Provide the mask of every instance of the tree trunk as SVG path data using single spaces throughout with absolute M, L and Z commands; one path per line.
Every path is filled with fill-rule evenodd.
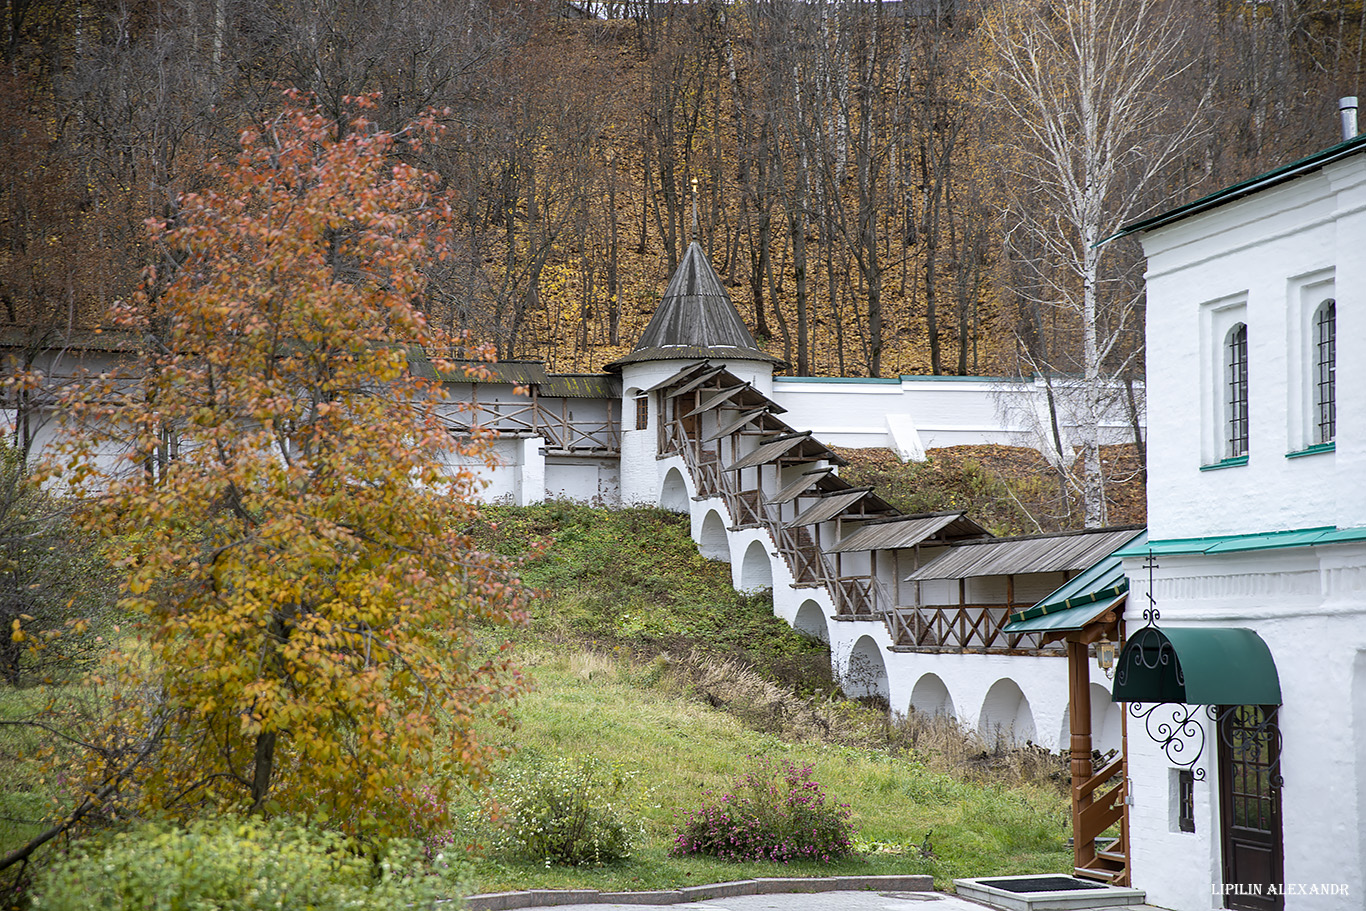
M 251 796 L 252 802 L 251 808 L 254 812 L 262 807 L 268 795 L 273 775 L 274 754 L 277 736 L 276 731 L 268 730 L 258 734 L 255 742 Z

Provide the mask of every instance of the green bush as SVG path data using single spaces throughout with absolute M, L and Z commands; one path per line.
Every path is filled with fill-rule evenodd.
M 601 865 L 629 857 L 631 840 L 626 821 L 630 817 L 629 790 L 634 774 L 589 758 L 576 763 L 563 761 L 528 763 L 513 771 L 499 787 L 495 798 L 503 813 L 503 835 L 499 845 L 507 853 L 533 861 L 574 866 Z
M 444 858 L 425 868 L 419 861 L 420 848 L 406 841 L 394 841 L 377 861 L 356 852 L 355 845 L 338 834 L 278 821 L 266 822 L 225 817 L 194 822 L 186 829 L 147 824 L 83 846 L 36 877 L 32 907 L 37 911 L 85 911 L 95 907 L 113 911 L 257 911 L 306 907 L 318 911 L 387 911 L 408 906 L 425 908 L 459 893 L 458 884 Z

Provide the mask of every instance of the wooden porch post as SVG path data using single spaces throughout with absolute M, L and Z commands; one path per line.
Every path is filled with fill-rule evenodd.
M 869 593 L 870 610 L 876 606 L 877 579 L 878 575 L 877 550 L 874 549 L 869 551 L 869 560 L 870 564 L 868 594 Z
M 892 550 L 893 598 L 894 603 L 892 607 L 900 607 L 902 603 L 901 596 L 902 568 L 902 549 Z
M 1072 826 L 1074 846 L 1074 867 L 1086 867 L 1095 860 L 1095 845 L 1093 840 L 1084 840 L 1082 836 L 1081 814 L 1092 801 L 1090 793 L 1082 793 L 1081 786 L 1089 781 L 1093 773 L 1089 665 L 1088 646 L 1075 638 L 1068 638 L 1067 646 L 1069 685 L 1070 745 L 1070 766 L 1072 785 Z

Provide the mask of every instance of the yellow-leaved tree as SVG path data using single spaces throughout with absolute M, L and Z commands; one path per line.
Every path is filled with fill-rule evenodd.
M 431 118 L 388 133 L 363 117 L 373 99 L 354 99 L 356 118 L 342 127 L 293 97 L 280 113 L 243 135 L 237 160 L 217 166 L 208 191 L 181 196 L 174 221 L 151 223 L 151 237 L 168 264 L 117 317 L 149 342 L 133 380 L 87 392 L 84 407 L 109 434 L 131 435 L 130 453 L 111 470 L 108 459 L 81 461 L 101 529 L 124 537 L 127 607 L 140 617 L 144 649 L 128 662 L 151 676 L 163 742 L 141 777 L 143 797 L 162 807 L 272 808 L 327 817 L 351 831 L 374 831 L 412 802 L 418 783 L 479 780 L 491 758 L 473 730 L 478 717 L 502 711 L 523 686 L 500 652 L 481 645 L 482 629 L 522 619 L 519 590 L 505 567 L 460 532 L 473 517 L 477 479 L 455 464 L 477 462 L 481 441 L 453 438 L 443 417 L 438 353 L 453 350 L 429 328 L 423 314 L 424 267 L 443 247 L 450 212 L 432 177 L 406 163 L 437 130 Z

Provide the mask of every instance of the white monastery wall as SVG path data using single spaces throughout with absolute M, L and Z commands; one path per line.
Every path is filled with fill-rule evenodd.
M 490 441 L 488 452 L 494 462 L 491 469 L 482 459 L 452 453 L 448 460 L 451 465 L 475 470 L 486 479 L 486 485 L 478 497 L 483 502 L 505 502 L 515 504 L 521 503 L 522 477 L 523 440 L 510 438 Z
M 636 399 L 646 390 L 670 377 L 681 368 L 677 362 L 654 361 L 628 365 L 623 369 L 622 386 L 620 472 L 620 497 L 623 505 L 653 505 L 657 503 L 661 484 L 664 474 L 656 463 L 660 410 L 657 392 L 649 395 L 647 428 L 636 431 Z
M 990 746 L 997 737 L 1006 742 L 1031 742 L 1050 750 L 1060 750 L 1068 703 L 1066 660 L 1061 657 L 943 653 L 933 654 L 894 650 L 885 624 L 875 619 L 841 619 L 828 622 L 832 661 L 847 691 L 857 696 L 873 688 L 880 668 L 882 691 L 895 715 L 903 716 L 913 709 L 931 714 L 949 714 L 967 727 L 979 730 Z M 1102 705 L 1098 711 L 1118 736 L 1118 709 Z M 1093 667 L 1093 685 L 1108 689 L 1108 681 Z M 927 690 L 939 695 L 928 704 L 921 697 Z
M 545 473 L 544 488 L 546 499 L 568 499 L 597 505 L 612 506 L 620 502 L 620 481 L 617 458 L 546 456 L 545 461 Z
M 782 418 L 797 430 L 810 430 L 827 445 L 852 448 L 889 447 L 904 459 L 923 460 L 926 450 L 959 445 L 993 444 L 1034 447 L 1052 456 L 1053 452 L 1043 380 L 1018 380 L 975 377 L 942 377 L 904 376 L 898 379 L 778 377 L 773 380 L 773 399 L 789 411 Z M 1122 410 L 1117 406 L 1101 425 L 1102 440 L 1115 443 L 1132 441 L 1132 431 Z M 1060 414 L 1065 446 L 1076 437 L 1076 422 Z M 1066 383 L 1059 386 L 1059 397 L 1065 398 Z
M 771 586 L 775 614 L 793 626 L 830 644 L 833 670 L 851 695 L 881 695 L 896 715 L 904 715 L 914 706 L 914 691 L 922 679 L 932 676 L 943 684 L 945 698 L 936 704 L 970 727 L 981 727 L 990 744 L 993 738 L 1027 740 L 1051 750 L 1059 750 L 1067 712 L 1066 662 L 1060 657 L 1027 657 L 1002 655 L 922 654 L 893 651 L 890 633 L 882 619 L 835 619 L 836 609 L 826 589 L 819 587 L 798 587 L 765 528 L 736 528 L 723 498 L 694 499 L 697 493 L 682 457 L 672 456 L 656 461 L 659 484 L 654 502 L 665 507 L 688 510 L 692 536 L 705 557 L 729 561 L 733 587 L 744 592 Z M 880 566 L 879 576 L 889 588 L 894 581 L 890 566 L 884 574 Z M 1110 709 L 1110 727 L 1118 730 L 1118 708 Z M 753 561 L 760 556 L 765 564 L 756 574 Z M 848 555 L 866 561 L 867 554 Z

